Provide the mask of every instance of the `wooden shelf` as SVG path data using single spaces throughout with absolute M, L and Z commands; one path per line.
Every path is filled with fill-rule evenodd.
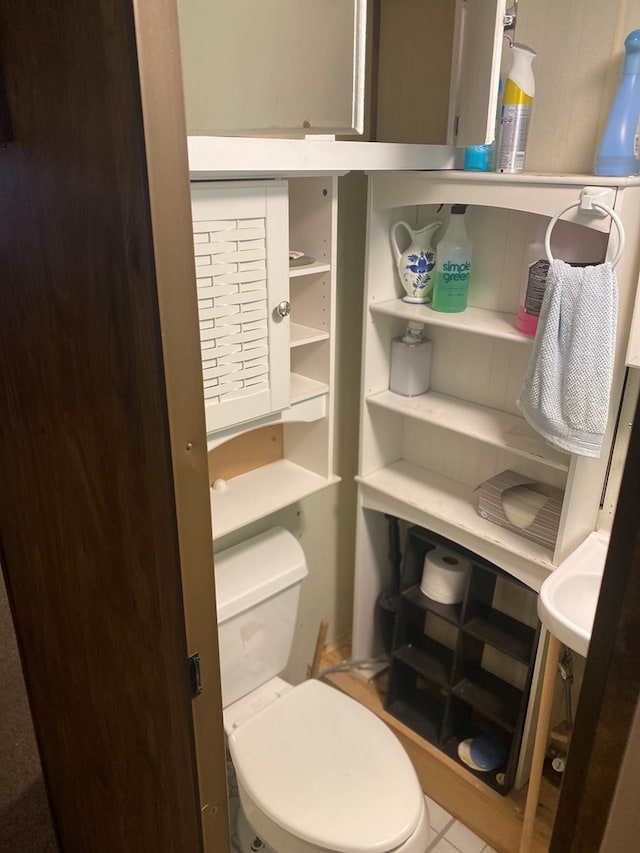
M 440 688 L 446 688 L 447 693 L 453 659 L 453 651 L 427 637 L 423 636 L 417 639 L 415 643 L 405 645 L 396 650 L 393 655 L 394 661 L 402 663 Z
M 534 629 L 503 613 L 490 607 L 485 607 L 462 626 L 463 632 L 498 649 L 507 655 L 528 666 L 536 634 Z
M 475 510 L 477 496 L 474 490 L 426 469 L 401 460 L 357 479 L 361 487 L 364 508 L 392 514 L 433 531 L 454 541 L 494 563 L 508 565 L 510 573 L 536 591 L 553 567 L 553 555 L 549 550 L 480 517 Z
M 329 386 L 325 383 L 314 380 L 296 373 L 291 373 L 290 384 L 290 400 L 292 405 L 317 396 L 328 394 L 329 390 Z
M 454 695 L 510 734 L 515 732 L 518 714 L 522 698 L 522 692 L 491 673 L 479 668 L 463 678 L 451 688 Z
M 515 324 L 516 320 L 515 315 L 479 308 L 469 307 L 463 312 L 450 314 L 433 310 L 429 305 L 418 305 L 407 303 L 400 298 L 387 301 L 370 304 L 371 314 L 415 321 L 428 325 L 443 327 L 460 332 L 488 336 L 526 345 L 532 345 L 532 339 L 518 331 Z
M 426 695 L 422 695 L 412 700 L 399 699 L 386 707 L 387 712 L 430 743 L 438 744 L 440 724 L 436 720 L 443 715 L 443 707 L 434 699 Z
M 221 491 L 210 490 L 210 496 L 213 532 L 215 538 L 222 536 L 256 520 L 265 517 L 274 512 L 340 481 L 339 477 L 324 478 L 285 459 L 282 459 L 227 481 L 227 490 Z
M 331 264 L 316 261 L 310 264 L 289 268 L 289 279 L 323 273 L 331 271 Z
M 429 598 L 423 594 L 419 586 L 415 585 L 402 592 L 403 597 L 412 604 L 424 610 L 433 613 L 439 617 L 452 624 L 458 626 L 460 623 L 462 604 L 455 604 L 449 605 L 441 603 Z
M 294 176 L 344 174 L 353 170 L 450 169 L 461 163 L 461 150 L 442 145 L 379 143 L 352 141 L 337 141 L 331 137 L 307 139 L 285 139 L 206 136 L 187 136 L 190 180 L 207 180 L 219 177 L 272 177 L 276 175 Z
M 450 431 L 465 435 L 487 444 L 495 446 L 558 470 L 569 471 L 569 456 L 552 449 L 546 441 L 528 425 L 524 418 L 484 406 L 431 391 L 415 397 L 404 397 L 387 390 L 367 398 L 367 404 L 373 408 L 379 408 L 440 427 L 444 425 Z
M 211 450 L 240 435 L 261 427 L 283 423 L 308 423 L 320 420 L 326 416 L 326 396 L 319 395 L 293 403 L 285 409 L 270 414 L 262 418 L 258 418 L 244 423 L 234 425 L 223 430 L 219 430 L 208 434 L 207 439 L 207 449 Z
M 453 757 L 457 758 L 457 743 L 481 733 L 500 731 L 506 752 L 501 772 L 487 775 L 483 780 L 504 795 L 514 786 L 525 712 L 535 659 L 537 631 L 517 618 L 525 604 L 530 607 L 535 601 L 535 594 L 523 587 L 503 570 L 426 529 L 413 526 L 406 531 L 400 581 L 403 591 L 397 615 L 387 689 L 387 707 L 393 715 L 400 715 L 406 710 L 401 703 L 408 703 L 412 711 L 410 717 L 398 716 L 408 726 L 421 725 L 414 712 L 422 701 L 426 701 L 424 713 L 431 716 L 426 725 L 436 731 L 436 742 L 444 751 L 451 747 Z M 442 605 L 421 594 L 417 585 L 423 574 L 425 561 L 431 550 L 440 547 L 470 561 L 459 605 Z M 524 594 L 512 617 L 493 607 L 494 600 L 505 601 L 506 585 Z M 515 675 L 512 664 L 503 675 L 510 680 L 518 678 L 518 687 L 496 675 L 489 661 L 511 663 L 508 659 L 519 661 Z M 442 614 L 450 626 L 424 618 L 427 613 Z M 488 646 L 498 652 L 485 659 Z M 423 696 L 436 702 L 431 705 Z M 526 672 L 519 672 L 521 663 Z
M 330 336 L 328 332 L 297 323 L 291 322 L 290 327 L 290 347 L 292 348 L 322 341 L 328 340 Z

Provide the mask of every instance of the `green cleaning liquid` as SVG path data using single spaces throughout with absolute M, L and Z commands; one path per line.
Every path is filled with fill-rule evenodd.
M 437 311 L 451 313 L 461 312 L 466 310 L 471 272 L 471 245 L 466 233 L 464 221 L 465 205 L 452 205 L 450 223 L 445 233 L 437 246 L 433 296 L 431 307 Z

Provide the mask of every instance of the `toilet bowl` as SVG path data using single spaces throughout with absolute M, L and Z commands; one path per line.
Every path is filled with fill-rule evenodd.
M 332 687 L 313 679 L 292 687 L 276 675 L 284 668 L 293 637 L 300 584 L 307 570 L 299 542 L 283 529 L 275 529 L 215 557 L 224 726 L 236 775 L 241 808 L 237 830 L 244 851 L 261 850 L 277 853 L 424 853 L 429 841 L 429 822 L 424 797 L 413 766 L 399 741 L 387 726 L 370 711 Z

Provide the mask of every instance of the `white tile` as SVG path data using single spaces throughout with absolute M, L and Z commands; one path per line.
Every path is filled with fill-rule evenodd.
M 488 845 L 482 850 L 482 853 L 497 853 L 494 848 L 493 848 Z
M 460 853 L 482 853 L 486 843 L 465 826 L 457 821 L 445 832 L 445 837 L 456 849 Z
M 446 840 L 443 837 L 432 850 L 429 850 L 429 853 L 460 853 L 457 849 Z
M 430 845 L 432 845 L 438 837 L 439 833 L 431 827 L 429 833 L 427 844 L 427 850 L 430 850 Z
M 439 833 L 453 820 L 453 816 L 449 814 L 446 810 L 428 796 L 427 795 L 426 799 L 430 822 L 431 827 Z

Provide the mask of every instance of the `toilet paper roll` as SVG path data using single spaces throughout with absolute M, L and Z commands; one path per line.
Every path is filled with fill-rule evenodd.
M 470 568 L 470 561 L 455 553 L 440 547 L 436 547 L 428 552 L 425 557 L 422 578 L 420 588 L 424 595 L 440 603 L 447 604 L 454 604 L 462 601 Z

